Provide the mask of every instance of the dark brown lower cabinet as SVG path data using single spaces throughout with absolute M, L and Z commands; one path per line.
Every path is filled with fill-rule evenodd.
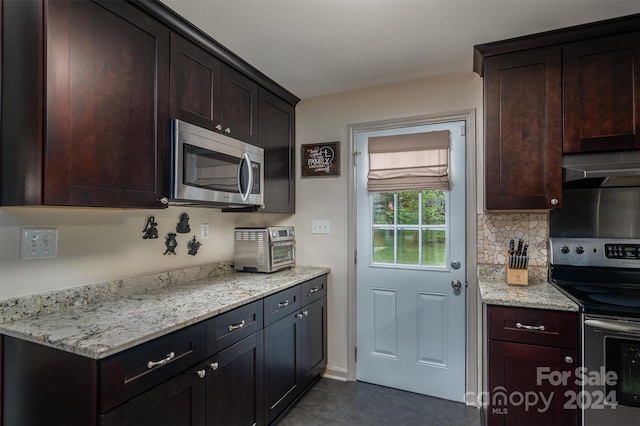
M 265 328 L 265 417 L 267 425 L 277 420 L 305 389 L 326 367 L 326 297 L 322 297 L 312 303 L 270 325 Z
M 100 416 L 99 426 L 205 426 L 205 382 L 201 372 L 206 370 L 203 365 L 189 369 L 106 414 Z
M 276 421 L 326 367 L 326 303 L 327 279 L 325 275 L 144 343 L 101 360 L 97 360 L 13 337 L 0 335 L 0 369 L 2 405 L 0 424 L 6 426 L 74 425 L 125 426 L 261 426 Z M 262 307 L 281 300 L 282 309 L 279 313 Z M 305 300 L 304 306 L 292 302 Z
M 217 425 L 258 426 L 264 424 L 264 408 L 263 331 L 261 330 L 217 354 L 206 361 L 206 424 L 210 426 Z
M 540 426 L 564 426 L 577 425 L 577 409 L 571 408 L 576 389 L 575 364 L 567 364 L 565 356 L 577 360 L 577 351 L 549 347 L 508 342 L 490 341 L 488 349 L 490 375 L 489 380 L 489 392 L 492 399 L 489 410 L 489 425 Z M 557 374 L 563 374 L 566 379 L 557 379 Z
M 488 403 L 487 412 L 488 426 L 578 426 L 578 412 L 575 400 L 577 389 L 575 372 L 579 366 L 578 343 L 578 317 L 576 312 L 569 312 L 515 307 L 487 306 L 487 379 Z

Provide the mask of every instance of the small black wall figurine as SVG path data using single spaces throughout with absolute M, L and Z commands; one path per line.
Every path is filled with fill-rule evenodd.
M 179 233 L 189 233 L 190 231 L 190 227 L 188 221 L 189 221 L 189 217 L 186 213 L 182 213 L 180 217 L 180 221 L 177 225 L 176 228 L 176 232 Z
M 145 228 L 142 232 L 144 233 L 143 238 L 144 239 L 157 239 L 158 237 L 157 222 L 155 222 L 155 218 L 154 216 L 150 216 L 147 221 L 145 227 Z
M 178 244 L 176 240 L 176 234 L 174 233 L 169 233 L 166 238 L 165 245 L 166 245 L 166 249 L 164 253 L 164 255 L 171 254 L 176 255 L 175 249 L 177 248 Z
M 201 244 L 200 242 L 196 241 L 196 237 L 194 236 L 192 240 L 188 242 L 187 247 L 188 245 L 188 254 L 191 255 L 195 256 L 200 248 Z

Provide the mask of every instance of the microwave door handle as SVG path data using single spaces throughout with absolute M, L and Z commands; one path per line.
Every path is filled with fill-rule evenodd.
M 241 161 L 238 168 L 238 186 L 240 194 L 241 194 L 242 200 L 246 202 L 248 198 L 251 193 L 253 184 L 253 173 L 249 156 L 247 152 L 244 152 L 241 158 Z M 241 177 L 243 164 L 245 164 L 248 169 L 248 183 L 247 187 L 246 192 L 243 192 L 243 188 L 241 186 Z

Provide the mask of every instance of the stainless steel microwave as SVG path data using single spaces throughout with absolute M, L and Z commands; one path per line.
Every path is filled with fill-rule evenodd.
M 232 208 L 237 207 L 255 206 L 264 207 L 264 149 L 179 120 L 171 120 L 172 137 L 171 150 L 171 204 L 195 205 Z

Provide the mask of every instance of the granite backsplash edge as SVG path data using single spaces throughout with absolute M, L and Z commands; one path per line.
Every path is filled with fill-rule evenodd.
M 0 300 L 0 323 L 7 323 L 34 316 L 56 312 L 69 307 L 99 303 L 149 291 L 228 274 L 233 272 L 233 262 L 221 262 L 133 277 L 112 280 L 84 285 L 71 288 Z

